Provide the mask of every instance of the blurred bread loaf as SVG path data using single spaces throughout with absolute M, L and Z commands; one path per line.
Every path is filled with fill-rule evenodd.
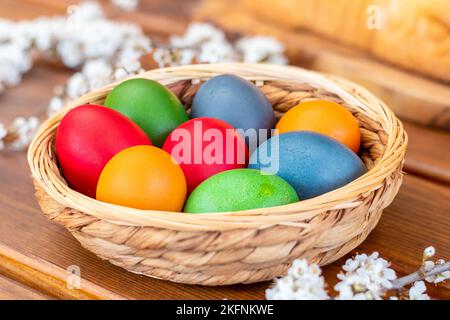
M 450 81 L 450 0 L 278 0 L 240 0 L 241 9 L 269 23 L 292 29 L 306 29 L 342 43 L 358 47 L 373 54 L 377 57 L 408 69 L 413 70 L 432 77 Z M 379 23 L 380 29 L 375 28 Z

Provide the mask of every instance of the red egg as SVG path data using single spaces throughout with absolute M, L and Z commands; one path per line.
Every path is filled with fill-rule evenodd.
M 188 188 L 188 192 L 192 192 L 196 186 L 209 177 L 220 172 L 233 169 L 245 168 L 248 160 L 248 150 L 245 141 L 233 127 L 224 121 L 212 118 L 197 118 L 186 122 L 177 127 L 169 136 L 166 140 L 162 149 L 171 154 L 174 159 L 179 163 L 185 175 Z
M 151 141 L 139 126 L 115 110 L 97 105 L 83 105 L 73 109 L 66 114 L 60 123 L 56 135 L 56 154 L 64 176 L 72 189 L 95 199 L 97 183 L 103 168 L 112 157 L 119 152 L 129 147 L 137 145 L 152 145 Z

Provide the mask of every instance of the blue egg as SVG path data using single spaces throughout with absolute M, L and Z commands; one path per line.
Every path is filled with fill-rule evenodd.
M 254 129 L 259 130 L 255 133 L 259 135 L 261 129 L 264 129 L 262 138 L 260 136 L 260 142 L 265 141 L 264 137 L 269 137 L 271 132 L 275 125 L 275 116 L 270 103 L 261 91 L 249 81 L 233 75 L 220 75 L 209 80 L 203 84 L 195 96 L 193 100 L 191 112 L 191 117 L 195 118 L 202 117 L 210 117 L 219 119 L 228 123 L 237 129 L 241 129 L 245 131 L 249 129 Z
M 344 145 L 329 137 L 321 134 L 305 131 L 296 131 L 275 136 L 263 143 L 250 157 L 249 168 L 261 170 L 271 174 L 276 174 L 288 182 L 297 192 L 299 197 L 303 200 L 315 197 L 341 187 L 356 179 L 366 173 L 367 169 L 361 159 L 352 151 Z

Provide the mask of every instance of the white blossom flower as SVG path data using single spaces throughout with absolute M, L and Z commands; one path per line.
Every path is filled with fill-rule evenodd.
M 197 51 L 193 49 L 185 49 L 180 52 L 178 52 L 179 56 L 178 61 L 179 61 L 179 65 L 186 65 L 193 64 L 195 60 L 197 57 Z
M 36 132 L 38 128 L 39 124 L 39 120 L 35 117 L 29 117 L 28 119 L 23 117 L 19 117 L 15 119 L 9 129 L 9 131 L 13 133 L 16 137 L 9 145 L 8 143 L 8 148 L 15 150 L 24 150 L 28 146 Z
M 273 287 L 266 290 L 266 298 L 269 300 L 327 300 L 329 297 L 325 289 L 325 284 L 323 276 L 321 276 L 321 268 L 316 264 L 307 265 L 309 264 L 306 260 L 295 260 L 285 277 L 276 280 Z
M 242 59 L 244 63 L 260 63 L 264 62 L 274 64 L 286 64 L 287 60 L 284 54 L 284 46 L 279 42 L 272 37 L 264 36 L 255 36 L 253 37 L 246 37 L 241 39 L 237 42 L 236 47 L 239 51 L 243 58 Z
M 141 72 L 141 65 L 139 61 L 130 61 L 124 65 L 114 69 L 109 63 L 101 59 L 100 59 L 87 62 L 81 71 L 74 74 L 68 81 L 67 86 L 58 92 L 56 96 L 51 99 L 48 108 L 48 114 L 53 114 L 58 111 L 69 101 L 77 98 L 91 91 L 116 81 L 122 80 L 127 77 Z
M 424 278 L 427 282 L 437 284 L 445 281 L 449 279 L 450 279 L 450 271 L 445 271 L 435 275 Z M 435 262 L 431 261 L 425 261 L 424 266 L 423 264 L 424 272 L 429 272 L 433 270 L 433 269 L 446 263 L 444 259 L 440 259 Z
M 5 146 L 3 139 L 5 138 L 7 134 L 7 130 L 6 129 L 3 125 L 3 124 L 0 123 L 0 150 L 3 150 Z
M 89 20 L 95 20 L 104 18 L 104 13 L 101 7 L 97 2 L 93 1 L 85 1 L 75 6 L 68 8 L 69 18 L 74 22 L 78 22 L 76 21 L 83 22 Z M 73 8 L 73 10 L 70 9 Z
M 64 101 L 61 97 L 57 96 L 51 98 L 47 109 L 47 113 L 48 117 L 52 116 L 53 115 L 59 111 L 64 107 Z
M 175 66 L 191 64 L 195 62 L 206 63 L 213 63 L 237 61 L 237 56 L 234 47 L 227 40 L 224 32 L 210 24 L 195 22 L 189 25 L 184 35 L 180 36 L 171 36 L 169 43 L 169 48 L 158 48 L 153 51 L 153 57 L 160 67 L 169 66 Z
M 123 61 L 123 62 L 118 64 L 118 68 L 122 68 L 123 69 L 129 74 L 133 74 L 141 72 L 142 68 L 142 66 L 139 60 L 135 59 L 137 60 L 129 59 L 131 60 Z
M 78 68 L 92 60 L 103 60 L 113 65 L 123 64 L 127 61 L 136 60 L 150 51 L 151 43 L 138 26 L 129 23 L 117 22 L 107 19 L 103 13 L 101 6 L 97 2 L 88 1 L 68 8 L 68 17 L 39 18 L 34 20 L 18 22 L 13 22 L 5 20 L 0 20 L 0 88 L 16 85 L 21 81 L 22 75 L 30 69 L 32 64 L 31 51 L 36 49 L 45 55 L 54 55 L 70 68 Z
M 432 246 L 428 246 L 430 247 L 425 248 L 423 254 L 423 260 L 425 261 L 433 257 L 436 253 L 436 251 L 434 247 Z
M 170 44 L 175 47 L 180 48 L 191 48 L 198 47 L 203 44 L 209 42 L 226 42 L 225 34 L 222 30 L 217 28 L 210 24 L 206 23 L 194 22 L 189 25 L 184 35 L 182 36 L 172 36 L 170 39 Z
M 82 73 L 87 82 L 88 86 L 88 90 L 99 88 L 108 84 L 111 83 L 113 71 L 111 65 L 101 58 L 97 60 L 91 61 L 85 64 L 83 68 Z
M 20 83 L 23 72 L 24 73 L 30 69 L 32 64 L 31 59 L 31 55 L 23 48 L 19 45 L 12 43 L 8 43 L 4 44 L 0 44 L 0 83 L 1 83 L 7 86 L 14 86 Z
M 77 72 L 79 73 L 76 73 L 69 79 L 66 90 L 68 98 L 73 99 L 77 98 L 88 92 L 89 88 L 88 84 L 84 76 L 81 72 Z
M 152 56 L 154 60 L 158 65 L 159 68 L 163 68 L 171 63 L 172 61 L 171 53 L 167 49 L 163 48 L 157 48 L 153 50 Z
M 57 42 L 57 39 L 61 38 L 62 34 L 64 33 L 64 29 L 66 22 L 65 18 L 59 17 L 54 18 L 38 18 L 33 21 L 29 21 L 19 22 L 13 29 L 19 30 L 20 36 L 15 38 L 16 39 L 22 37 L 33 43 L 37 50 L 41 52 L 50 52 L 55 46 Z
M 369 276 L 365 275 L 353 274 L 354 275 L 349 275 L 344 278 L 339 276 L 338 274 L 338 278 L 342 281 L 335 286 L 335 290 L 339 292 L 339 294 L 336 299 L 339 300 L 381 300 L 381 291 L 378 285 L 372 282 Z
M 9 32 L 10 29 L 11 31 L 12 22 L 2 18 L 0 18 L 0 43 L 2 43 L 8 41 L 10 41 L 9 40 L 11 36 Z
M 169 66 L 175 66 L 196 63 L 220 63 L 235 62 L 258 63 L 287 64 L 287 59 L 284 54 L 284 48 L 282 44 L 270 37 L 265 36 L 247 37 L 233 43 L 228 40 L 224 31 L 210 24 L 194 22 L 189 26 L 184 35 L 171 37 L 169 43 L 169 49 L 163 48 L 158 48 L 153 51 L 153 57 L 160 67 Z
M 139 0 L 111 0 L 111 3 L 118 8 L 125 11 L 134 11 L 137 7 L 139 3 Z
M 70 68 L 75 68 L 82 64 L 84 60 L 83 52 L 81 51 L 81 47 L 78 43 L 69 41 L 62 41 L 57 44 L 56 50 L 58 54 L 61 57 L 63 64 Z
M 153 52 L 153 59 L 157 62 L 159 67 L 162 68 L 168 66 L 176 66 L 192 64 L 198 59 L 198 55 L 201 49 L 192 49 L 188 48 L 182 49 L 172 48 L 166 49 L 168 48 L 156 48 Z
M 213 41 L 205 43 L 201 46 L 201 52 L 198 58 L 200 63 L 224 63 L 229 62 L 236 61 L 235 52 L 232 46 L 228 42 L 224 41 Z
M 423 262 L 423 268 L 425 272 L 428 272 L 435 268 L 435 262 L 430 260 Z
M 114 81 L 120 81 L 125 79 L 129 74 L 125 68 L 119 68 L 114 71 Z
M 445 281 L 450 279 L 450 271 L 445 271 L 435 276 L 435 278 L 434 283 L 437 284 Z
M 422 281 L 418 281 L 414 283 L 414 285 L 410 288 L 409 293 L 409 299 L 412 300 L 430 300 L 430 298 L 426 293 L 426 287 L 424 282 Z
M 358 299 L 375 300 L 382 299 L 384 292 L 392 287 L 392 280 L 396 280 L 396 275 L 394 270 L 389 268 L 389 262 L 384 259 L 380 258 L 378 252 L 375 252 L 369 256 L 365 254 L 358 255 L 353 259 L 348 259 L 343 267 L 345 274 L 338 274 L 337 276 L 340 281 L 335 287 L 335 290 L 339 292 L 337 299 L 345 300 Z

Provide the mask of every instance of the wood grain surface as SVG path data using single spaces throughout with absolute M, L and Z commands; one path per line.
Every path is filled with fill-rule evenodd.
M 47 220 L 41 213 L 34 198 L 32 185 L 24 153 L 0 153 L 0 276 L 0 298 L 35 299 L 45 298 L 88 299 L 263 299 L 268 283 L 211 288 L 176 284 L 132 274 L 101 260 L 82 248 L 74 238 L 63 228 Z M 435 245 L 440 257 L 450 260 L 450 135 L 446 132 L 433 130 L 410 123 L 404 123 L 411 138 L 406 161 L 407 174 L 400 192 L 393 204 L 386 210 L 378 226 L 365 242 L 351 254 L 378 251 L 386 258 L 392 261 L 394 268 L 400 276 L 414 271 L 420 263 L 421 253 L 426 246 Z M 15 116 L 37 114 L 43 116 L 54 86 L 63 83 L 71 73 L 60 66 L 41 60 L 32 71 L 28 73 L 20 86 L 8 90 L 0 96 L 0 122 L 10 122 Z M 162 39 L 171 30 L 181 32 L 189 18 L 191 6 L 172 0 L 141 0 L 143 9 L 137 14 L 142 15 L 150 11 L 159 18 L 155 34 Z M 0 5 L 0 17 L 17 18 L 30 18 L 43 14 L 64 12 L 67 3 L 77 1 L 55 0 L 1 0 Z M 82 287 L 76 290 L 66 288 L 67 268 L 76 265 L 81 269 Z M 434 298 L 450 299 L 450 284 L 429 289 Z M 336 282 L 335 276 L 344 260 L 338 262 L 324 268 L 326 279 L 332 284 Z M 143 19 L 147 25 L 151 24 L 150 20 Z M 170 29 L 172 19 L 175 27 Z M 146 28 L 152 36 L 151 28 Z
M 358 82 L 368 87 L 371 91 L 391 105 L 395 112 L 403 118 L 420 124 L 450 130 L 450 84 L 429 79 L 401 69 L 381 61 L 360 50 L 339 44 L 333 39 L 328 39 L 302 29 L 294 29 L 284 28 L 270 21 L 266 21 L 259 17 L 254 16 L 238 5 L 230 6 L 228 0 L 206 0 L 201 2 L 195 14 L 196 19 L 212 21 L 233 33 L 262 34 L 274 36 L 284 43 L 288 55 L 293 62 L 307 68 L 342 76 Z
M 51 298 L 46 295 L 36 291 L 10 279 L 0 276 L 0 300 L 14 300 L 18 299 L 23 300 L 47 300 Z

